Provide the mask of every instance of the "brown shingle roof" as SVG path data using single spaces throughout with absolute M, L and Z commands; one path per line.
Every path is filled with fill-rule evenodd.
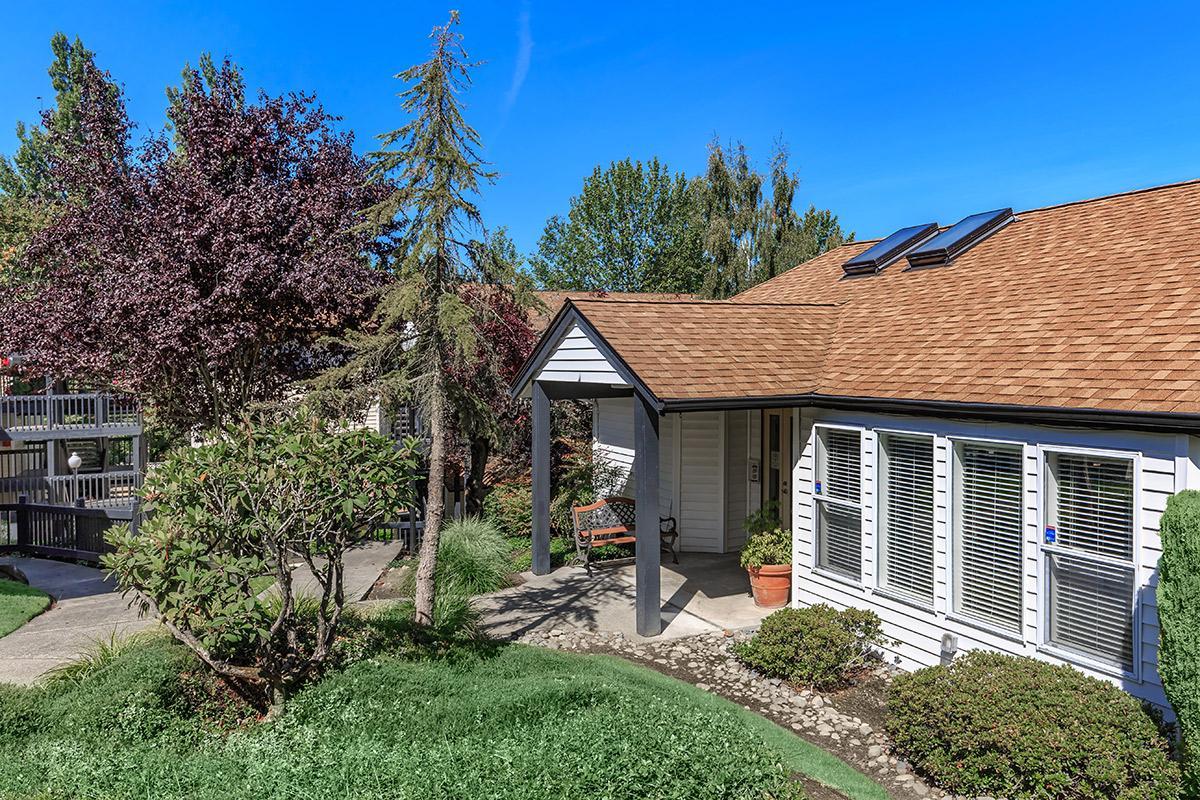
M 679 301 L 696 299 L 694 295 L 678 293 L 593 292 L 583 291 L 541 290 L 535 293 L 545 308 L 531 309 L 529 319 L 535 332 L 540 333 L 544 331 L 568 299 L 579 300 L 583 299 L 598 300 L 631 300 Z
M 910 271 L 902 258 L 871 277 L 844 278 L 841 264 L 872 244 L 859 241 L 836 249 L 725 302 L 574 301 L 581 312 L 660 399 L 754 397 L 815 393 L 825 396 L 959 402 L 1120 411 L 1200 413 L 1200 182 L 1196 181 L 1018 213 L 1016 220 L 945 266 Z
M 837 308 L 831 305 L 733 303 L 709 301 L 606 300 L 572 300 L 575 306 L 659 399 L 752 397 L 780 395 L 814 391 L 824 355 L 836 323 Z
M 1019 213 L 1017 220 L 943 267 L 909 271 L 903 259 L 868 278 L 843 278 L 841 263 L 870 246 L 867 242 L 843 246 L 735 298 L 734 302 L 836 302 L 844 306 L 820 382 L 820 394 L 1120 410 L 1200 413 L 1200 181 L 1174 185 Z

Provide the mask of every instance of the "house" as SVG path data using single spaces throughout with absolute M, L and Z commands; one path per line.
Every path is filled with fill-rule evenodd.
M 1161 706 L 1167 704 L 1155 666 L 1158 635 L 1155 596 L 1159 518 L 1170 495 L 1200 482 L 1200 184 L 1195 181 L 1015 213 L 1005 209 L 973 215 L 949 227 L 919 220 L 883 240 L 849 243 L 726 301 L 568 300 L 549 326 L 513 388 L 533 401 L 535 571 L 548 571 L 549 401 L 563 397 L 594 400 L 596 453 L 625 468 L 640 530 L 656 532 L 659 514 L 678 516 L 683 551 L 731 552 L 743 545 L 745 515 L 774 500 L 794 537 L 793 603 L 872 608 L 896 643 L 888 655 L 905 669 L 935 664 L 967 649 L 983 648 L 1069 663 Z M 638 542 L 636 617 L 643 636 L 660 632 L 659 545 L 653 534 Z
M 111 509 L 129 513 L 142 483 L 146 460 L 146 446 L 140 404 L 132 397 L 100 392 L 65 393 L 48 383 L 43 393 L 11 394 L 11 380 L 0 397 L 0 504 L 14 504 L 22 496 L 34 504 Z

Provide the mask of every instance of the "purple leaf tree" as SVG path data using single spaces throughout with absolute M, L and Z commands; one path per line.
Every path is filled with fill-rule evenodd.
M 365 317 L 381 279 L 371 257 L 388 232 L 362 225 L 361 212 L 387 196 L 389 187 L 369 178 L 364 162 L 353 152 L 351 135 L 336 132 L 334 122 L 309 95 L 261 96 L 248 103 L 238 68 L 204 59 L 199 70 L 185 69 L 182 87 L 170 92 L 169 127 L 134 151 L 122 98 L 93 66 L 80 97 L 81 131 L 57 148 L 50 174 L 65 205 L 34 238 L 23 256 L 25 273 L 34 277 L 0 303 L 0 332 L 10 351 L 21 353 L 26 371 L 132 391 L 152 406 L 160 422 L 182 432 L 222 424 L 250 405 L 282 399 L 296 382 L 322 369 L 317 340 Z

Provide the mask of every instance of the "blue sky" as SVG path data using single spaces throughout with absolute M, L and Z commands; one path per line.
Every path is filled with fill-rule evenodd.
M 503 175 L 481 200 L 488 226 L 507 225 L 522 250 L 533 250 L 548 215 L 563 212 L 593 166 L 623 157 L 658 158 L 689 174 L 703 169 L 706 143 L 714 136 L 745 141 L 762 168 L 777 136 L 787 141 L 802 182 L 797 203 L 829 207 L 863 239 L 928 220 L 950 223 L 972 212 L 1008 205 L 1018 210 L 1200 176 L 1200 9 L 1193 3 L 948 3 L 942 4 L 748 3 L 353 2 L 60 2 L 18 5 L 5 11 L 6 35 L 0 59 L 0 153 L 14 150 L 14 121 L 35 119 L 41 97 L 50 97 L 48 39 L 57 30 L 80 36 L 125 88 L 131 114 L 144 130 L 162 125 L 165 87 L 176 82 L 182 65 L 205 51 L 231 56 L 244 68 L 249 84 L 269 91 L 312 90 L 369 148 L 371 137 L 401 123 L 393 74 L 426 56 L 428 30 L 457 6 L 471 55 L 488 62 L 477 71 L 467 113 L 484 138 L 487 157 Z

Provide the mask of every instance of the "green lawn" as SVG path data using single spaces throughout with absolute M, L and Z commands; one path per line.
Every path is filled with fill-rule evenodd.
M 805 772 L 859 800 L 887 800 L 880 786 L 825 752 L 733 704 L 659 674 L 613 658 L 560 653 L 521 646 L 486 648 L 458 646 L 441 655 L 416 658 L 382 656 L 359 662 L 302 691 L 279 720 L 224 734 L 205 729 L 180 691 L 180 672 L 194 667 L 190 657 L 166 639 L 131 646 L 82 683 L 30 689 L 0 687 L 0 797 L 173 798 L 423 798 L 513 800 L 564 798 L 727 800 L 799 797 L 792 773 Z
M 0 579 L 0 638 L 16 630 L 34 617 L 46 610 L 50 604 L 50 598 L 46 593 L 21 583 L 5 579 Z

